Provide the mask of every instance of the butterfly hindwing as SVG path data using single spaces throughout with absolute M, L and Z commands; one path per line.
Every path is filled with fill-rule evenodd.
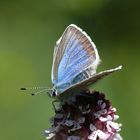
M 90 77 L 82 81 L 77 83 L 72 86 L 71 86 L 68 88 L 63 92 L 63 96 L 68 96 L 70 95 L 65 95 L 65 93 L 70 93 L 71 91 L 75 91 L 75 92 L 79 91 L 79 92 L 85 89 L 92 84 L 96 82 L 109 75 L 113 73 L 122 69 L 122 66 L 120 66 L 116 67 L 117 68 L 107 70 L 97 73 Z

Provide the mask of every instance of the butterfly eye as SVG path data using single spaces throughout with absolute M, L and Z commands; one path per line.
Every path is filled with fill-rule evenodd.
M 51 92 L 51 96 L 54 97 L 57 95 L 56 89 L 54 87 L 53 90 Z

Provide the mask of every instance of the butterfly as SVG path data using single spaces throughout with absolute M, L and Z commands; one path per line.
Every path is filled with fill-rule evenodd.
M 89 86 L 106 76 L 109 75 L 114 72 L 118 71 L 123 67 L 121 66 L 117 67 L 113 69 L 106 70 L 98 73 L 96 73 L 96 70 L 101 61 L 100 60 L 97 49 L 95 45 L 87 34 L 81 29 L 77 26 L 73 24 L 70 24 L 65 30 L 61 37 L 60 38 L 56 43 L 54 50 L 51 77 L 53 88 L 49 89 L 45 87 L 22 88 L 20 89 L 22 90 L 33 89 L 44 89 L 42 90 L 31 94 L 35 95 L 45 91 L 47 91 L 51 97 L 57 97 L 60 99 L 69 97 L 74 95 L 85 90 Z
M 81 29 L 77 26 L 73 24 L 70 24 L 65 30 L 61 37 L 60 38 L 56 43 L 54 50 L 53 60 L 51 77 L 53 85 L 53 87 L 51 91 L 50 92 L 50 96 L 54 97 L 60 97 L 70 95 L 70 96 L 74 94 L 78 93 L 82 91 L 92 84 L 96 82 L 106 76 L 116 71 L 120 70 L 123 67 L 121 66 L 113 69 L 107 70 L 97 73 L 96 72 L 97 67 L 100 63 L 100 57 L 99 57 L 97 49 L 95 45 L 92 41 L 90 37 Z

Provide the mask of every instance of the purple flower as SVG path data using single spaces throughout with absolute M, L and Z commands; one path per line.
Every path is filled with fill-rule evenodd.
M 49 129 L 45 131 L 46 138 L 52 140 L 122 140 L 122 139 L 119 133 L 121 129 L 121 124 L 119 124 L 115 121 L 120 117 L 114 113 L 116 113 L 116 109 L 112 107 L 110 101 L 105 99 L 105 95 L 96 91 L 92 92 L 88 90 L 87 91 L 77 95 L 62 102 L 61 101 L 60 107 L 56 110 L 56 114 L 55 115 L 51 120 L 52 128 Z

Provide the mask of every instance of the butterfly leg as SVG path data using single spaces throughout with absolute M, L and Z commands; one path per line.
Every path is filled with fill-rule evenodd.
M 55 103 L 59 103 L 60 105 L 60 101 L 59 100 L 55 100 L 53 101 L 52 102 L 52 103 L 55 113 L 58 111 L 58 107 L 59 105 L 56 106 Z

